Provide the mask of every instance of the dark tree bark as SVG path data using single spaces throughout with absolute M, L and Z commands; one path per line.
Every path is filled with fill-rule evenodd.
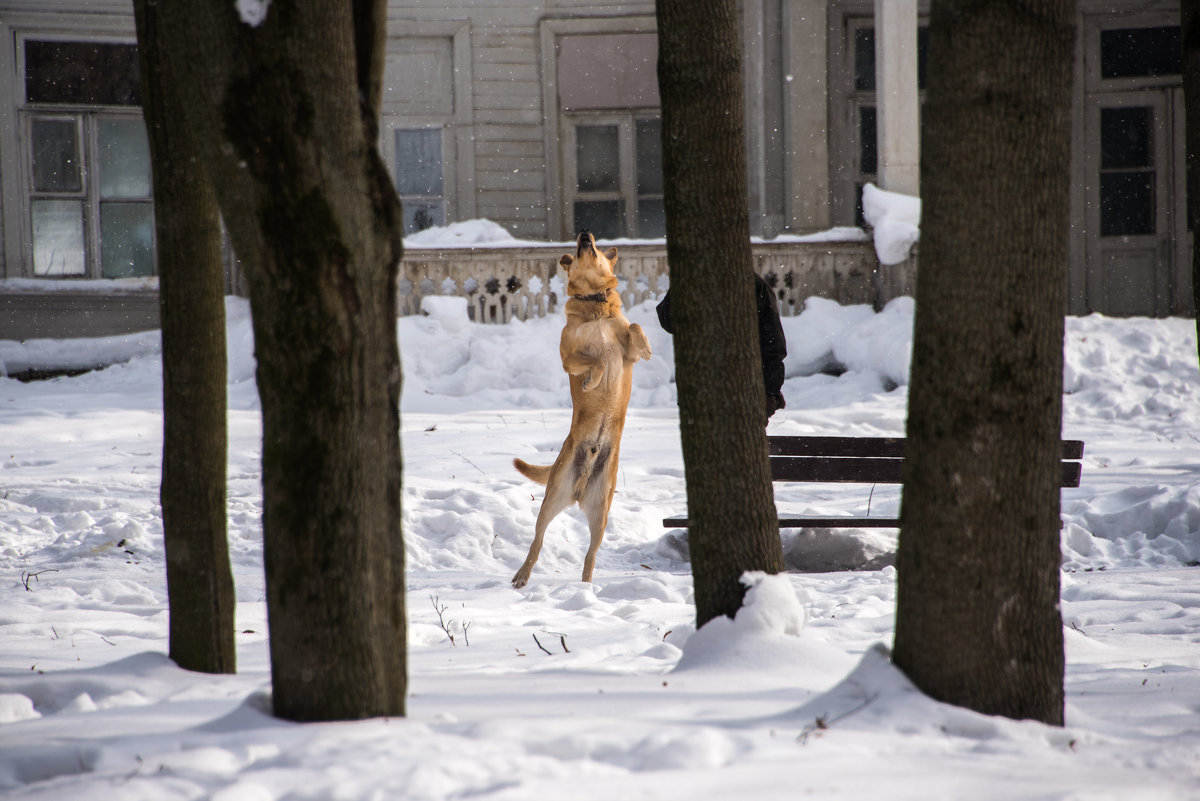
M 658 76 L 662 110 L 664 191 L 681 435 L 688 496 L 689 536 L 699 626 L 718 615 L 735 615 L 746 591 L 739 578 L 746 570 L 783 571 L 783 562 L 764 431 L 765 413 L 748 217 L 740 31 L 736 0 L 658 0 L 657 11 L 659 42 Z
M 174 89 L 179 82 L 162 56 L 157 4 L 150 0 L 135 0 L 144 111 L 153 170 L 163 356 L 163 402 L 164 430 L 161 496 L 169 605 L 169 656 L 184 669 L 214 673 L 233 673 L 236 668 L 234 628 L 236 602 L 228 550 L 226 518 L 226 370 L 224 288 L 218 204 L 207 176 L 196 160 L 197 151 Z
M 909 456 L 905 464 L 894 661 L 927 695 L 985 713 L 1062 725 L 1064 653 L 1060 609 L 1060 471 L 1064 308 L 1066 299 L 1069 174 L 1070 96 L 1074 39 L 1074 3 L 1068 0 L 1040 3 L 933 0 L 930 19 L 929 75 L 922 155 L 923 218 L 908 420 Z
M 1189 230 L 1193 232 L 1192 271 L 1193 311 L 1196 317 L 1198 356 L 1200 358 L 1200 6 L 1188 0 L 1180 2 L 1182 38 L 1182 64 L 1186 125 L 1185 140 L 1186 160 L 1187 209 Z
M 396 334 L 395 280 L 402 251 L 400 205 L 376 147 L 387 8 L 383 0 L 325 3 L 273 2 L 258 27 L 241 21 L 233 3 L 174 0 L 158 5 L 166 27 L 164 55 L 185 79 L 180 88 L 235 249 L 245 268 L 252 310 L 263 417 L 264 543 L 274 709 L 278 716 L 296 721 L 337 720 L 404 714 L 406 689 L 404 559 L 400 511 L 402 471 L 398 412 L 401 372 Z

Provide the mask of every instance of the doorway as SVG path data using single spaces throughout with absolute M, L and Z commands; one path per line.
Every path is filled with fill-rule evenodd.
M 1118 316 L 1165 316 L 1192 313 L 1191 244 L 1186 205 L 1184 106 L 1180 68 L 1179 27 L 1170 23 L 1131 27 L 1125 20 L 1121 27 L 1086 26 L 1086 79 L 1089 90 L 1084 99 L 1085 178 L 1083 216 L 1087 310 Z
M 1171 87 L 1091 96 L 1087 105 L 1086 131 L 1088 144 L 1087 223 L 1088 298 L 1093 309 L 1120 316 L 1163 316 L 1191 312 L 1190 236 L 1187 230 L 1182 89 Z

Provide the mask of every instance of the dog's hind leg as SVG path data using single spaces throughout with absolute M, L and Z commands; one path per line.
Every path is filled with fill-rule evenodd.
M 551 521 L 572 502 L 572 481 L 560 471 L 552 473 L 547 486 L 546 493 L 536 521 L 535 534 L 526 559 L 512 579 L 513 588 L 521 588 L 527 584 L 533 568 L 539 557 L 546 530 Z
M 611 491 L 606 497 L 598 498 L 590 504 L 586 510 L 590 533 L 590 544 L 583 563 L 582 582 L 591 583 L 597 554 L 603 540 L 612 496 Z

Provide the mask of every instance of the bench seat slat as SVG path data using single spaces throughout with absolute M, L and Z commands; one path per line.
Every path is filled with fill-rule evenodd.
M 768 436 L 770 456 L 878 457 L 901 458 L 905 455 L 906 439 L 898 437 L 851 437 L 829 436 Z M 1084 450 L 1084 442 L 1080 440 L 1062 440 L 1062 459 L 1081 460 Z
M 820 436 L 768 436 L 769 450 L 771 456 L 822 456 L 845 457 L 903 457 L 905 442 L 904 438 L 883 438 Z
M 836 457 L 783 456 L 770 458 L 773 481 L 851 483 L 901 483 L 903 460 L 896 458 L 878 458 L 872 457 L 858 458 Z
M 780 518 L 778 522 L 781 529 L 788 528 L 898 528 L 900 523 L 899 518 L 877 517 L 861 518 L 847 517 L 790 517 Z M 685 518 L 667 518 L 662 521 L 665 528 L 689 528 L 689 520 Z
M 824 483 L 864 483 L 897 484 L 902 483 L 903 459 L 889 458 L 805 457 L 771 457 L 770 462 L 773 481 Z M 1060 485 L 1064 487 L 1078 487 L 1081 479 L 1081 462 L 1062 461 Z

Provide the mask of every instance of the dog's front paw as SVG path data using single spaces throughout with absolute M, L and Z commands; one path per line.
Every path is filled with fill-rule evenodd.
M 525 586 L 528 582 L 531 572 L 531 567 L 523 565 L 517 572 L 512 579 L 511 583 L 515 589 L 519 589 Z
M 582 382 L 581 387 L 584 392 L 590 391 L 596 388 L 602 381 L 606 373 L 606 368 L 602 364 L 594 367 L 582 375 Z
M 626 357 L 631 361 L 644 360 L 650 359 L 652 354 L 651 347 L 648 338 L 640 325 L 634 323 L 629 326 L 627 333 Z

